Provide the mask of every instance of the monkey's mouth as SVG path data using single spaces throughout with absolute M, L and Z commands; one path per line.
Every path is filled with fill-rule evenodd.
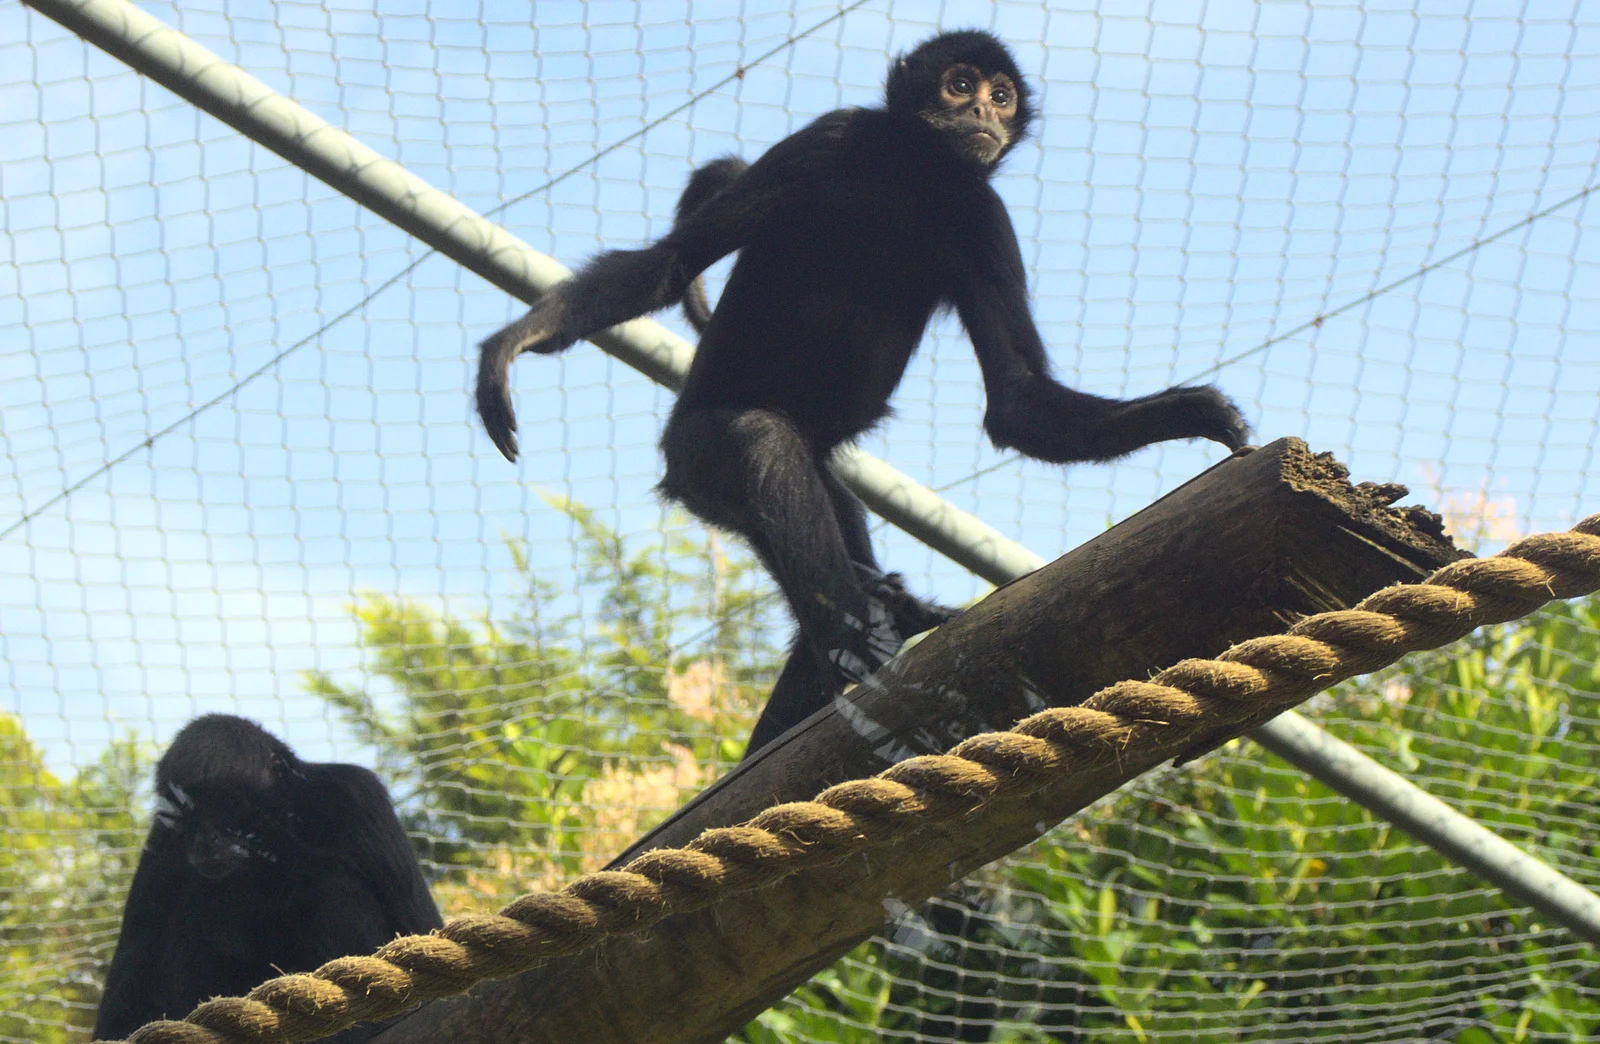
M 187 854 L 188 861 L 195 871 L 207 879 L 216 880 L 227 877 L 241 866 L 248 859 L 250 852 L 248 846 L 239 839 L 211 834 L 202 834 L 194 839 Z
M 973 130 L 965 137 L 965 150 L 975 158 L 985 163 L 992 162 L 1004 148 L 1005 141 L 1001 135 L 988 129 L 979 128 Z

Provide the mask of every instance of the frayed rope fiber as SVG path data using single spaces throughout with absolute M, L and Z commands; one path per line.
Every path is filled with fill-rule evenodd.
M 986 801 L 1030 793 L 1073 773 L 1104 766 L 1137 745 L 1171 745 L 1296 704 L 1345 679 L 1390 665 L 1408 653 L 1441 647 L 1484 625 L 1522 618 L 1552 600 L 1570 598 L 1600 589 L 1600 514 L 1563 533 L 1532 536 L 1489 558 L 1452 562 L 1421 583 L 1386 587 L 1349 609 L 1308 616 L 1281 635 L 1245 640 L 1213 660 L 1187 659 L 1145 681 L 1123 681 L 1102 690 L 1079 706 L 1044 710 L 1007 731 L 973 736 L 945 754 L 908 758 L 876 776 L 827 788 L 813 800 L 772 806 L 744 825 L 707 830 L 684 848 L 651 850 L 619 870 L 585 874 L 558 892 L 523 895 L 495 914 L 456 918 L 431 935 L 396 938 L 371 956 L 339 958 L 310 973 L 276 977 L 240 998 L 218 998 L 202 1004 L 183 1021 L 157 1021 L 134 1031 L 129 1044 L 293 1044 L 326 1036 L 357 1022 L 387 1018 L 428 1000 L 460 993 L 481 981 L 523 971 L 545 959 L 587 949 L 614 935 L 639 932 L 671 914 L 701 909 L 733 894 L 767 886 L 794 873 L 887 844 L 937 824 L 982 813 Z

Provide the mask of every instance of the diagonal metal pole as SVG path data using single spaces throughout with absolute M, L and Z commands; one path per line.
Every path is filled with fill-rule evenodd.
M 125 0 L 22 0 L 30 6 L 514 296 L 530 302 L 571 272 L 460 202 Z M 1250 733 L 1252 739 L 1589 941 L 1600 939 L 1600 896 L 1526 853 L 1291 710 Z M 1004 584 L 1045 564 L 1044 559 L 879 459 L 854 448 L 835 459 L 836 470 L 853 491 L 880 516 L 991 583 Z M 650 318 L 639 318 L 616 326 L 592 338 L 599 347 L 668 388 L 680 388 L 694 348 Z

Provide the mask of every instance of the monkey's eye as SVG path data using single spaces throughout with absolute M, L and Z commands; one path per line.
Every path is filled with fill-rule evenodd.
M 994 104 L 1002 107 L 1008 105 L 1011 99 L 1011 95 L 1009 90 L 1002 87 L 992 89 L 990 98 Z
M 956 75 L 949 80 L 949 88 L 952 93 L 959 95 L 971 95 L 976 91 L 972 80 L 964 75 Z

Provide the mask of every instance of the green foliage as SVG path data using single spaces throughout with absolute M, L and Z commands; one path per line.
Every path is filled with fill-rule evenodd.
M 633 548 L 582 505 L 552 500 L 577 526 L 582 554 L 579 589 L 598 610 L 581 619 L 552 613 L 564 592 L 536 575 L 524 547 L 510 544 L 524 597 L 511 619 L 468 621 L 408 599 L 368 595 L 355 608 L 370 665 L 365 685 L 351 686 L 319 672 L 306 680 L 377 753 L 409 827 L 425 846 L 424 858 L 448 867 L 444 904 L 481 908 L 483 899 L 509 896 L 534 881 L 554 882 L 603 863 L 626 832 L 643 829 L 709 780 L 701 767 L 736 761 L 778 656 L 770 636 L 776 602 L 766 597 L 747 557 L 724 555 L 715 537 L 695 536 L 674 520 L 655 541 Z
M 135 743 L 117 743 L 68 783 L 51 772 L 16 716 L 0 711 L 0 916 L 0 1039 L 52 1044 L 87 1039 L 120 917 L 125 888 L 143 841 L 145 824 L 133 811 L 145 803 L 136 796 L 147 774 L 147 763 Z
M 1291 1029 L 1294 1039 L 1440 1040 L 1466 1044 L 1600 1040 L 1600 968 L 1570 935 L 1508 905 L 1497 891 L 1254 746 L 1241 743 L 1184 771 L 1132 787 L 990 873 L 967 897 L 924 908 L 930 921 L 960 910 L 969 924 L 910 942 L 866 944 L 744 1032 L 751 1042 L 935 1039 L 1139 1042 L 1182 1040 L 1186 1044 L 1276 1039 Z M 1600 601 L 1564 605 L 1337 690 L 1316 708 L 1336 731 L 1510 839 L 1560 867 L 1593 869 L 1600 858 L 1600 810 L 1594 801 L 1600 757 Z

